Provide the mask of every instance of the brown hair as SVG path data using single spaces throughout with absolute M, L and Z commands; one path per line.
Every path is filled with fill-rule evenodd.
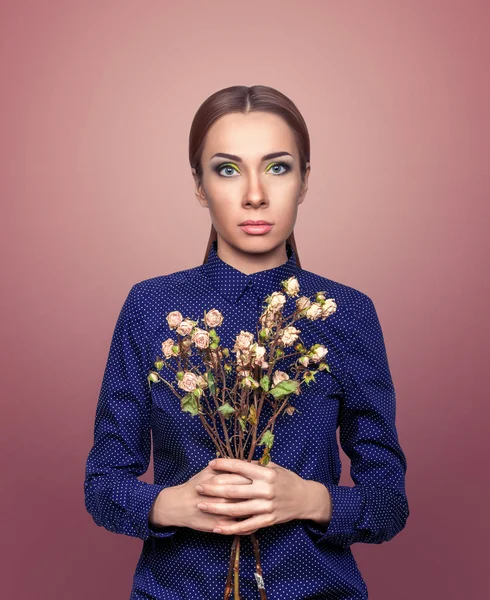
M 215 121 L 226 114 L 240 112 L 245 114 L 254 111 L 262 111 L 276 114 L 284 119 L 290 127 L 294 135 L 299 152 L 301 177 L 304 181 L 306 166 L 310 159 L 310 141 L 307 126 L 301 114 L 293 102 L 286 96 L 277 90 L 268 86 L 256 85 L 251 87 L 245 86 L 233 86 L 217 91 L 205 100 L 199 108 L 192 122 L 189 139 L 189 159 L 191 167 L 195 169 L 199 178 L 202 174 L 201 165 L 202 152 L 207 132 Z M 207 261 L 212 242 L 217 239 L 217 232 L 212 224 L 211 229 L 203 263 Z M 294 249 L 298 266 L 301 267 L 293 230 L 287 240 Z

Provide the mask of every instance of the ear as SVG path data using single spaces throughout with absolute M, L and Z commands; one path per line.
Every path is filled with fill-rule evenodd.
M 310 162 L 306 163 L 306 167 L 304 176 L 302 184 L 298 198 L 298 204 L 300 204 L 304 201 L 308 187 L 308 180 L 310 172 Z
M 195 185 L 195 195 L 202 207 L 208 207 L 207 199 L 202 183 L 201 179 L 198 175 L 195 168 L 192 168 L 191 171 L 194 179 Z

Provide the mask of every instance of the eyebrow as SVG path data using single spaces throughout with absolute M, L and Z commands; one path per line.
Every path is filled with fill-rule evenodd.
M 232 160 L 236 162 L 242 162 L 242 160 L 239 156 L 231 154 L 223 153 L 217 153 L 212 156 L 210 160 L 216 157 L 224 158 Z M 280 151 L 278 152 L 271 153 L 262 157 L 262 161 L 268 160 L 282 156 L 288 155 L 294 158 L 293 155 L 288 152 L 284 151 Z

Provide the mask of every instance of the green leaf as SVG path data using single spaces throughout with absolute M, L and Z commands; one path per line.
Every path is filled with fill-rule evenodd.
M 270 378 L 267 376 L 269 375 L 264 375 L 260 380 L 260 385 L 263 390 L 267 392 L 270 388 Z
M 215 387 L 215 379 L 213 374 L 210 370 L 207 377 L 207 378 L 209 393 L 210 391 L 211 396 L 214 396 L 216 388 Z
M 272 432 L 268 430 L 264 433 L 262 437 L 259 445 L 265 445 L 268 449 L 272 448 L 273 443 L 274 439 L 274 434 L 272 434 Z
M 191 393 L 187 393 L 181 400 L 181 410 L 184 412 L 190 412 L 191 416 L 195 416 L 199 414 L 199 403 L 197 398 Z
M 289 379 L 280 382 L 275 386 L 271 389 L 269 393 L 276 399 L 280 399 L 296 391 L 300 385 L 299 381 Z
M 235 410 L 229 403 L 225 403 L 218 408 L 218 411 L 222 413 L 223 414 L 225 418 L 229 418 L 235 411 Z
M 257 417 L 256 410 L 254 405 L 251 405 L 249 408 L 249 414 L 247 420 L 251 425 L 256 425 L 257 423 Z

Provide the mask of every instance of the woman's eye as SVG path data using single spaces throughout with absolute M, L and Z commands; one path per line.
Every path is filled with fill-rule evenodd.
M 233 164 L 225 164 L 216 168 L 217 174 L 227 177 L 233 177 L 234 173 L 241 174 L 237 166 Z M 285 163 L 273 163 L 266 169 L 266 173 L 271 172 L 277 175 L 281 175 L 286 173 L 290 170 L 290 166 Z M 277 170 L 282 168 L 283 171 Z
M 223 165 L 217 168 L 218 175 L 219 174 L 221 174 L 221 171 L 226 170 L 227 174 L 223 176 L 228 177 L 233 176 L 233 173 L 234 169 L 237 173 L 239 171 L 235 165 L 227 164 L 228 165 Z
M 273 163 L 267 170 L 266 172 L 272 171 L 275 174 L 281 175 L 289 171 L 290 169 L 289 165 L 285 163 Z M 280 172 L 274 169 L 279 168 L 280 168 L 283 167 L 285 171 Z

